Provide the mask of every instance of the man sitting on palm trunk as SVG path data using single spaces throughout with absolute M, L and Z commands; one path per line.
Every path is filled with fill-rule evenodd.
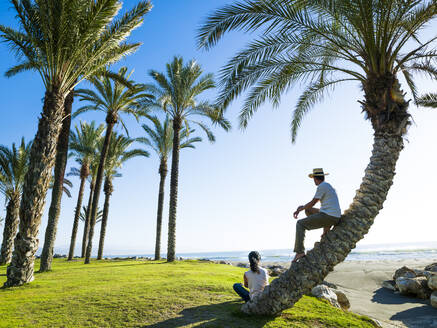
M 296 254 L 293 262 L 297 261 L 301 258 L 305 256 L 304 240 L 306 230 L 311 230 L 321 228 L 325 229 L 322 236 L 328 232 L 332 226 L 338 224 L 341 216 L 341 212 L 337 195 L 335 190 L 329 183 L 325 182 L 325 176 L 330 173 L 324 173 L 323 168 L 317 168 L 313 170 L 313 173 L 308 176 L 313 179 L 317 187 L 316 193 L 313 199 L 305 205 L 299 206 L 292 216 L 297 219 L 299 213 L 304 210 L 307 216 L 306 218 L 297 221 L 296 226 L 296 234 L 294 251 Z M 319 201 L 321 202 L 321 207 L 320 209 L 312 207 Z

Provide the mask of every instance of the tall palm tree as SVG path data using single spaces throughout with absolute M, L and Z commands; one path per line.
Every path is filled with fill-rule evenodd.
M 66 97 L 64 101 L 64 107 L 62 125 L 58 139 L 56 153 L 54 172 L 54 181 L 51 196 L 51 201 L 48 214 L 48 221 L 45 234 L 45 238 L 41 257 L 40 268 L 40 272 L 50 271 L 53 258 L 54 245 L 56 237 L 57 227 L 60 213 L 61 201 L 63 193 L 63 189 L 65 172 L 67 162 L 69 137 L 71 122 L 71 115 L 74 96 L 74 92 L 72 89 Z
M 166 116 L 162 123 L 157 116 L 148 116 L 153 125 L 152 128 L 145 124 L 141 125 L 147 136 L 147 137 L 136 138 L 138 141 L 153 149 L 160 159 L 159 172 L 160 176 L 160 180 L 158 197 L 157 220 L 156 233 L 155 254 L 154 259 L 159 261 L 161 252 L 161 240 L 162 220 L 162 216 L 164 201 L 164 194 L 165 182 L 168 170 L 167 166 L 168 158 L 172 149 L 173 139 L 173 131 L 171 123 L 168 116 Z M 190 138 L 190 131 L 186 128 L 182 128 L 180 139 L 182 143 L 179 148 L 195 148 L 193 143 L 202 141 L 203 140 L 199 137 Z
M 112 133 L 107 159 L 105 165 L 105 174 L 104 191 L 105 197 L 100 235 L 97 260 L 101 260 L 103 256 L 104 243 L 108 219 L 110 198 L 113 192 L 113 178 L 117 177 L 121 177 L 121 175 L 118 171 L 126 161 L 138 156 L 149 157 L 149 152 L 139 149 L 134 149 L 128 150 L 135 140 L 125 136 Z
M 77 162 L 81 165 L 80 169 L 72 169 L 72 172 L 68 175 L 74 175 L 79 176 L 81 181 L 79 191 L 73 224 L 68 260 L 72 260 L 74 256 L 74 251 L 79 221 L 80 211 L 81 211 L 85 185 L 87 179 L 90 174 L 90 166 L 91 168 L 93 158 L 95 158 L 98 152 L 98 146 L 100 143 L 104 129 L 103 123 L 96 128 L 94 120 L 90 124 L 83 122 L 80 123 L 80 129 L 76 125 L 75 130 L 70 132 L 70 142 L 71 156 L 75 157 Z M 85 224 L 85 235 L 88 235 L 88 230 Z
M 299 98 L 293 115 L 292 126 L 293 142 L 304 115 L 329 91 L 341 83 L 355 81 L 363 88 L 364 96 L 361 105 L 374 130 L 374 142 L 372 155 L 361 185 L 352 204 L 342 217 L 341 223 L 323 237 L 303 259 L 291 265 L 290 269 L 273 282 L 259 297 L 245 304 L 242 309 L 245 313 L 273 314 L 291 306 L 306 292 L 322 281 L 335 265 L 343 261 L 359 240 L 365 236 L 382 206 L 393 181 L 397 159 L 403 147 L 403 138 L 411 121 L 407 102 L 398 79 L 402 75 L 415 98 L 416 92 L 412 71 L 430 71 L 429 60 L 437 55 L 431 43 L 437 38 L 421 41 L 418 34 L 437 14 L 437 1 L 393 0 L 294 0 L 285 1 L 245 0 L 223 7 L 210 15 L 199 31 L 198 38 L 200 47 L 211 48 L 227 31 L 240 30 L 247 32 L 262 31 L 261 35 L 229 61 L 221 73 L 221 91 L 218 104 L 225 106 L 244 92 L 249 91 L 239 117 L 243 128 L 261 104 L 270 99 L 275 106 L 279 104 L 282 94 L 297 83 L 302 82 L 306 84 L 306 88 Z
M 11 261 L 14 241 L 17 231 L 19 223 L 19 208 L 24 179 L 26 173 L 28 168 L 31 143 L 26 144 L 23 137 L 18 148 L 13 142 L 11 149 L 4 146 L 0 146 L 0 191 L 5 197 L 7 203 L 6 214 L 4 225 L 3 237 L 0 254 L 0 265 L 9 264 Z
M 173 61 L 166 65 L 166 74 L 153 70 L 148 73 L 156 83 L 148 86 L 149 89 L 155 97 L 156 101 L 145 104 L 151 107 L 155 107 L 161 109 L 167 113 L 172 120 L 173 130 L 172 162 L 170 182 L 170 195 L 167 261 L 171 262 L 175 260 L 176 239 L 176 217 L 178 186 L 180 132 L 184 123 L 187 124 L 191 123 L 200 127 L 206 134 L 210 142 L 214 142 L 215 138 L 212 132 L 207 125 L 203 122 L 191 119 L 195 116 L 206 118 L 214 124 L 218 124 L 227 131 L 230 127 L 230 123 L 223 117 L 221 109 L 212 105 L 206 101 L 199 101 L 198 97 L 206 91 L 215 88 L 215 85 L 212 74 L 206 74 L 202 76 L 203 72 L 199 64 L 192 60 L 184 64 L 182 57 L 174 57 Z
M 55 159 L 57 145 L 63 117 L 65 98 L 82 80 L 101 72 L 104 68 L 136 50 L 140 45 L 137 43 L 129 44 L 123 41 L 129 36 L 131 31 L 141 25 L 144 16 L 151 8 L 150 2 L 140 1 L 137 6 L 118 19 L 115 18 L 122 5 L 120 0 L 97 1 L 69 0 L 52 0 L 42 1 L 22 0 L 11 0 L 20 29 L 16 30 L 0 24 L 0 38 L 9 44 L 21 62 L 5 73 L 10 76 L 24 70 L 34 70 L 39 73 L 46 88 L 43 108 L 36 135 L 31 150 L 28 174 L 25 180 L 20 208 L 20 227 L 16 239 L 16 245 L 11 264 L 8 269 L 6 287 L 21 285 L 34 280 L 34 255 L 38 247 L 38 234 L 48 186 Z
M 104 167 L 114 126 L 120 121 L 125 128 L 123 121 L 119 119 L 119 115 L 123 113 L 134 115 L 137 120 L 140 115 L 144 114 L 144 110 L 140 106 L 140 101 L 152 97 L 145 92 L 145 86 L 129 81 L 132 71 L 128 75 L 126 67 L 121 67 L 118 74 L 122 80 L 131 82 L 131 87 L 128 86 L 117 79 L 115 80 L 108 76 L 97 76 L 89 80 L 97 91 L 85 89 L 76 90 L 80 97 L 80 101 L 87 101 L 91 104 L 82 107 L 76 111 L 75 116 L 85 112 L 95 110 L 104 112 L 106 115 L 106 132 L 104 141 L 100 155 L 100 160 L 97 172 L 95 186 L 92 198 L 92 205 L 90 208 L 90 229 L 85 257 L 85 264 L 90 263 L 95 221 L 100 194 L 103 181 Z

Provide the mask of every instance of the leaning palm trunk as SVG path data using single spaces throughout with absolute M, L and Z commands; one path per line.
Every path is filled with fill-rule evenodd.
M 70 246 L 69 251 L 68 260 L 72 260 L 74 256 L 74 252 L 77 234 L 78 226 L 79 224 L 80 212 L 82 205 L 83 198 L 86 179 L 86 178 L 89 174 L 89 169 L 87 165 L 82 165 L 81 170 L 81 180 L 78 197 L 77 203 L 75 211 L 75 215 L 73 225 Z
M 51 177 L 51 173 L 55 160 L 57 143 L 62 124 L 62 120 L 64 104 L 64 97 L 57 89 L 50 91 L 46 91 L 42 115 L 39 121 L 38 129 L 31 149 L 28 170 L 23 187 L 22 198 L 20 208 L 20 218 L 19 231 L 15 239 L 13 257 L 10 265 L 7 270 L 7 280 L 4 287 L 16 286 L 33 281 L 34 277 L 34 261 L 39 241 L 37 238 L 44 208 L 46 195 L 49 185 Z
M 179 161 L 180 139 L 181 120 L 177 118 L 174 118 L 173 123 L 173 140 L 172 159 L 172 163 L 170 183 L 170 194 L 169 213 L 168 236 L 167 262 L 173 262 L 175 259 L 176 237 L 176 213 L 177 207 L 178 185 L 178 173 Z
M 113 187 L 112 182 L 110 176 L 105 179 L 104 189 L 105 197 L 103 213 L 101 225 L 99 244 L 97 260 L 101 260 L 103 257 L 104 241 L 105 237 L 109 211 L 109 202 L 113 191 Z
M 86 210 L 86 217 L 85 221 L 84 228 L 82 243 L 82 248 L 81 257 L 84 258 L 85 256 L 88 240 L 89 231 L 90 227 L 90 223 L 91 209 L 93 196 L 95 185 L 95 177 L 93 177 L 91 182 L 90 185 L 90 191 L 87 209 Z M 80 215 L 80 209 L 79 211 L 79 217 Z
M 4 227 L 3 238 L 0 254 L 0 265 L 5 265 L 11 262 L 13 247 L 14 240 L 17 233 L 19 219 L 20 195 L 13 195 L 8 202 L 6 210 L 6 215 Z
M 159 194 L 158 198 L 157 221 L 156 235 L 155 256 L 154 260 L 160 260 L 161 235 L 162 227 L 162 217 L 164 201 L 164 196 L 165 182 L 168 170 L 167 169 L 167 164 L 165 160 L 161 160 L 160 169 L 159 168 L 160 177 Z
M 372 225 L 376 216 L 382 208 L 394 178 L 396 164 L 400 153 L 403 148 L 403 137 L 410 122 L 410 116 L 407 112 L 408 104 L 403 98 L 397 79 L 391 75 L 380 78 L 370 76 L 363 88 L 365 92 L 365 100 L 362 104 L 371 121 L 375 131 L 372 155 L 368 165 L 361 185 L 351 205 L 341 218 L 340 223 L 309 251 L 305 257 L 295 263 L 268 287 L 264 291 L 259 297 L 243 305 L 242 311 L 246 313 L 259 314 L 276 314 L 294 305 L 304 294 L 309 292 L 313 287 L 322 282 L 329 272 L 333 270 L 334 266 L 342 262 L 359 241 L 364 237 Z
M 117 119 L 114 115 L 108 115 L 107 120 L 107 128 L 104 143 L 102 149 L 98 170 L 97 169 L 95 188 L 93 194 L 93 198 L 90 217 L 90 227 L 85 257 L 85 264 L 89 264 L 91 256 L 92 248 L 92 239 L 94 234 L 94 230 L 96 222 L 99 199 L 103 180 L 104 168 L 105 163 L 109 148 L 111 137 L 112 131 Z
M 73 90 L 67 96 L 64 103 L 64 117 L 61 132 L 58 141 L 55 167 L 54 172 L 54 183 L 52 191 L 50 208 L 49 208 L 47 228 L 45 234 L 45 240 L 41 256 L 40 272 L 45 272 L 51 270 L 51 266 L 53 258 L 54 244 L 56 239 L 57 227 L 59 219 L 61 203 L 63 191 L 64 178 L 68 155 L 69 137 L 70 132 L 72 107 L 74 99 Z

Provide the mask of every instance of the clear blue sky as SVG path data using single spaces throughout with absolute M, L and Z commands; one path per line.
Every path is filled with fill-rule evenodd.
M 304 119 L 296 145 L 291 144 L 289 130 L 291 113 L 299 93 L 299 87 L 284 95 L 280 108 L 273 111 L 268 103 L 260 109 L 245 131 L 239 131 L 237 117 L 242 99 L 233 103 L 226 113 L 235 128 L 229 133 L 216 130 L 217 143 L 203 143 L 194 150 L 183 150 L 180 160 L 180 177 L 177 224 L 177 252 L 291 248 L 294 240 L 295 222 L 290 216 L 296 207 L 310 200 L 316 189 L 307 175 L 314 167 L 323 167 L 330 175 L 327 180 L 337 189 L 343 211 L 347 208 L 359 186 L 370 155 L 372 140 L 372 132 L 369 122 L 365 121 L 357 101 L 363 97 L 359 85 L 349 84 L 337 90 Z M 394 184 L 382 210 L 371 230 L 362 243 L 366 244 L 429 241 L 434 241 L 437 224 L 434 206 L 435 188 L 427 173 L 434 175 L 437 153 L 434 143 L 436 136 L 434 123 L 437 113 L 430 110 L 411 107 L 415 124 L 411 127 L 405 149 L 400 157 Z M 208 52 L 198 51 L 195 44 L 196 29 L 208 12 L 230 1 L 172 0 L 154 0 L 154 7 L 141 27 L 131 35 L 131 40 L 144 42 L 141 49 L 121 63 L 136 71 L 133 76 L 139 82 L 150 81 L 147 76 L 148 69 L 164 70 L 164 65 L 176 54 L 188 59 L 195 58 L 207 72 L 216 73 L 237 50 L 244 46 L 249 37 L 238 33 L 229 34 L 219 45 Z M 123 177 L 115 180 L 105 246 L 108 253 L 135 251 L 145 253 L 154 251 L 158 179 L 158 157 L 152 155 L 149 159 L 136 159 L 126 164 L 122 171 Z M 1 104 L 0 143 L 9 146 L 23 136 L 28 140 L 34 137 L 44 94 L 43 86 L 37 74 L 28 72 L 9 79 L 2 74 L 17 61 L 4 44 L 0 44 L 0 82 Z M 74 179 L 73 199 L 64 197 L 56 244 L 57 248 L 66 248 L 69 243 L 79 181 Z M 14 27 L 14 14 L 6 0 L 0 3 L 0 23 Z M 168 193 L 166 193 L 162 250 L 166 250 L 168 210 Z M 103 122 L 105 117 L 100 114 L 86 114 L 72 122 L 76 125 L 80 120 Z M 129 132 L 133 137 L 141 136 L 139 125 L 128 119 Z M 426 80 L 418 80 L 423 91 L 435 90 L 436 85 Z M 321 230 L 309 233 L 307 241 L 309 246 L 319 237 Z M 40 230 L 40 239 L 42 243 L 47 221 L 45 212 Z M 123 8 L 132 8 L 136 0 L 125 0 Z M 215 96 L 213 92 L 206 95 L 211 98 Z M 436 31 L 434 23 L 429 30 Z

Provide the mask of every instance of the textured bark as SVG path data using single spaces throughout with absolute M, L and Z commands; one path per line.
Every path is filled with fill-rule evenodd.
M 96 176 L 96 182 L 94 191 L 93 196 L 90 219 L 90 227 L 85 257 L 85 264 L 89 264 L 91 256 L 92 248 L 92 239 L 94 234 L 94 230 L 96 222 L 97 213 L 100 194 L 102 187 L 103 178 L 105 161 L 107 156 L 112 133 L 113 128 L 117 120 L 116 115 L 108 115 L 106 120 L 107 126 L 105 138 L 100 157 L 100 161 Z
M 159 193 L 158 198 L 157 221 L 156 235 L 155 256 L 154 260 L 160 260 L 161 244 L 162 219 L 163 208 L 164 202 L 164 196 L 165 182 L 168 170 L 167 169 L 167 164 L 166 159 L 161 159 L 159 171 L 160 176 Z
M 86 176 L 81 175 L 81 180 L 78 197 L 75 213 L 72 231 L 69 251 L 68 260 L 72 260 L 74 256 L 74 252 L 77 234 L 79 222 L 80 213 L 82 205 L 83 198 L 86 179 Z
M 55 162 L 57 142 L 62 125 L 64 102 L 64 96 L 57 90 L 46 91 L 42 115 L 39 121 L 38 130 L 34 139 L 30 153 L 28 172 L 25 179 L 20 207 L 20 218 L 19 231 L 15 239 L 12 261 L 7 270 L 7 280 L 4 285 L 6 287 L 16 286 L 33 281 L 34 277 L 34 260 L 39 242 L 37 238 L 44 208 L 46 195 L 49 185 L 51 177 L 51 172 Z
M 408 102 L 405 102 L 397 80 L 383 75 L 379 80 L 374 77 L 370 78 L 371 83 L 364 85 L 365 99 L 363 106 L 371 121 L 375 131 L 372 155 L 368 165 L 361 185 L 349 209 L 344 212 L 339 224 L 325 235 L 304 258 L 291 265 L 289 269 L 267 287 L 260 296 L 242 306 L 242 311 L 249 314 L 268 315 L 279 314 L 282 310 L 292 307 L 305 293 L 309 293 L 314 286 L 321 283 L 334 266 L 343 261 L 350 252 L 366 234 L 372 225 L 376 216 L 382 208 L 394 178 L 396 164 L 400 153 L 403 148 L 403 137 L 409 124 Z
M 59 219 L 63 192 L 63 188 L 66 165 L 67 165 L 68 151 L 71 122 L 71 115 L 74 98 L 74 94 L 72 90 L 65 99 L 64 106 L 64 117 L 60 134 L 58 140 L 56 159 L 54 173 L 54 183 L 51 196 L 51 202 L 48 215 L 48 221 L 45 234 L 45 240 L 41 256 L 40 272 L 45 272 L 51 270 L 52 260 L 53 260 L 54 244 L 56 239 L 57 227 Z
M 3 238 L 0 254 L 0 265 L 5 265 L 10 263 L 12 258 L 13 246 L 14 240 L 17 233 L 19 221 L 20 194 L 14 195 L 9 199 L 8 204 L 6 210 L 6 216 L 4 225 Z
M 176 213 L 177 207 L 178 185 L 179 156 L 180 144 L 180 138 L 181 120 L 176 117 L 173 121 L 173 141 L 172 158 L 172 162 L 170 184 L 170 194 L 169 213 L 168 236 L 167 262 L 173 262 L 175 259 L 176 237 Z
M 82 246 L 81 257 L 84 258 L 85 256 L 87 246 L 88 242 L 88 238 L 90 226 L 90 222 L 91 210 L 93 196 L 95 185 L 95 177 L 93 177 L 90 186 L 90 191 L 87 209 L 86 216 L 86 220 L 84 224 L 84 229 L 82 242 Z
M 107 225 L 109 209 L 109 204 L 110 198 L 113 192 L 113 187 L 112 182 L 110 177 L 106 177 L 104 187 L 105 198 L 102 218 L 101 225 L 100 235 L 98 253 L 97 260 L 101 260 L 103 257 L 104 241 L 106 233 L 106 229 Z

